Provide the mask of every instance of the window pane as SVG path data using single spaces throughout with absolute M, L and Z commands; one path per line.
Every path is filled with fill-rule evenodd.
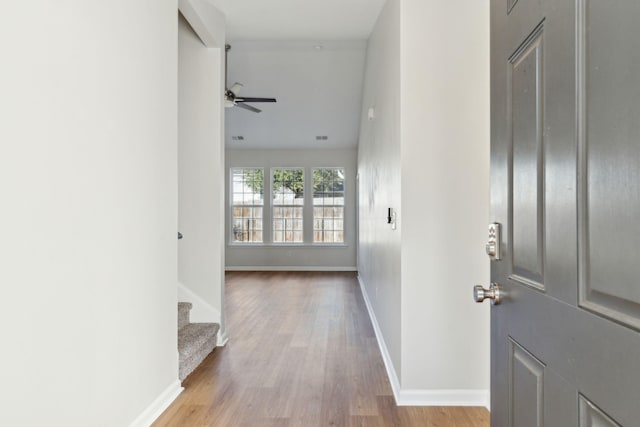
M 281 169 L 273 169 L 272 178 L 273 176 L 273 205 L 304 205 L 304 173 L 303 169 L 287 168 Z
M 262 168 L 231 168 L 232 180 L 232 242 L 262 242 L 262 219 L 264 199 L 264 173 Z
M 279 168 L 272 170 L 273 194 L 272 193 L 273 207 L 273 232 L 274 236 L 273 243 L 303 243 L 303 217 L 304 195 L 304 173 L 303 169 L 297 168 Z
M 344 196 L 344 168 L 321 168 L 313 170 L 313 192 L 314 214 L 314 242 L 331 243 L 342 243 L 344 240 L 343 226 L 344 206 L 345 201 Z

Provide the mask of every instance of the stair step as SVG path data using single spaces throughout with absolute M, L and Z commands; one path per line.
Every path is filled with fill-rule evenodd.
M 189 324 L 190 320 L 190 311 L 192 307 L 192 303 L 186 302 L 178 302 L 178 330 Z
M 179 377 L 181 381 L 192 372 L 216 346 L 217 342 L 217 335 L 220 325 L 216 323 L 191 323 L 181 328 L 178 332 L 179 368 Z

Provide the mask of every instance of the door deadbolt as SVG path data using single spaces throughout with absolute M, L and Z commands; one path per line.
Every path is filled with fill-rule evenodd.
M 500 260 L 501 258 L 500 250 L 501 232 L 501 228 L 499 223 L 493 223 L 488 225 L 488 241 L 485 248 L 487 254 L 491 260 Z

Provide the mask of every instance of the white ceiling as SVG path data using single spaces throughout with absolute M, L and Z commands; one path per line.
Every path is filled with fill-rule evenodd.
M 260 97 L 276 97 L 277 103 L 256 103 L 250 104 L 264 110 L 258 114 L 235 107 L 226 109 L 226 143 L 228 148 L 237 149 L 328 149 L 356 147 L 359 132 L 366 48 L 366 41 L 325 42 L 319 51 L 317 43 L 305 42 L 233 42 L 228 61 L 229 85 L 240 81 L 244 86 L 239 96 Z M 316 136 L 328 136 L 326 140 L 316 140 Z M 244 141 L 232 140 L 241 135 Z
M 210 0 L 214 5 L 227 16 L 227 36 L 229 40 L 342 40 L 367 39 L 385 0 Z
M 229 149 L 295 149 L 350 148 L 356 147 L 359 133 L 362 95 L 367 40 L 386 0 L 210 0 L 226 17 L 227 40 L 232 46 L 228 61 L 228 83 L 240 82 L 245 86 L 239 96 L 278 98 L 275 104 L 252 104 L 264 111 L 258 114 L 235 107 L 226 110 L 226 144 Z M 316 136 L 328 136 L 326 140 L 316 140 Z M 244 141 L 232 140 L 241 135 Z

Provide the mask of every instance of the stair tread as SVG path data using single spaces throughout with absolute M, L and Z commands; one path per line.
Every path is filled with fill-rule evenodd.
M 200 349 L 203 345 L 207 345 L 212 339 L 215 340 L 220 325 L 216 323 L 191 323 L 181 328 L 178 332 L 178 348 L 181 359 L 186 359 Z

